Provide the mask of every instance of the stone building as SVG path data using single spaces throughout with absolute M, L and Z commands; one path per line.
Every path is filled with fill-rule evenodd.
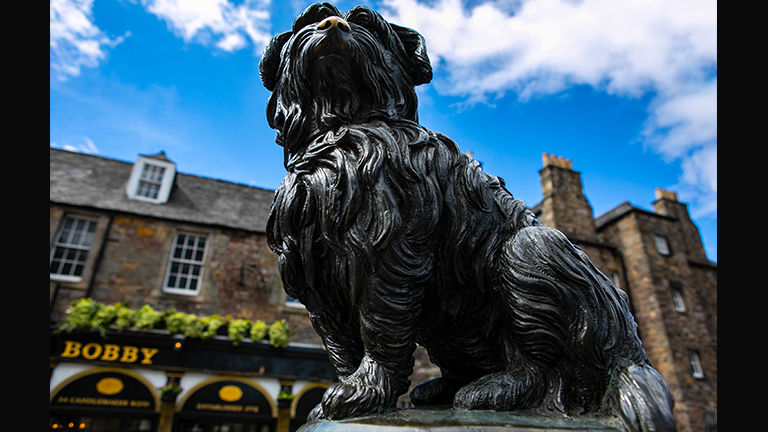
M 532 209 L 542 223 L 559 229 L 584 250 L 599 269 L 613 280 L 614 284 L 629 294 L 630 306 L 637 322 L 639 335 L 652 362 L 668 383 L 675 398 L 675 414 L 679 431 L 716 431 L 717 421 L 717 265 L 706 258 L 698 228 L 690 218 L 686 204 L 678 201 L 675 193 L 657 188 L 652 212 L 624 202 L 596 219 L 583 191 L 580 173 L 574 170 L 570 160 L 544 154 L 540 174 L 542 186 L 542 201 Z
M 132 163 L 51 148 L 50 163 L 51 399 L 51 427 L 61 430 L 209 431 L 227 426 L 232 430 L 286 432 L 297 429 L 326 387 L 336 378 L 303 306 L 284 296 L 275 257 L 267 247 L 264 230 L 273 191 L 177 172 L 175 164 L 162 153 L 140 156 Z M 219 316 L 222 320 L 272 323 L 285 320 L 290 330 L 290 344 L 282 349 L 247 337 L 237 344 L 229 338 L 227 325 L 206 341 L 164 328 L 144 330 L 108 328 L 103 336 L 94 330 L 56 331 L 72 301 L 89 297 L 96 304 L 136 310 L 147 304 L 157 312 L 172 311 L 186 318 Z M 183 390 L 174 397 L 160 397 L 160 388 L 176 385 Z
M 205 431 L 235 423 L 232 412 L 251 409 L 244 431 L 294 431 L 335 377 L 303 307 L 284 295 L 274 256 L 266 245 L 264 229 L 273 191 L 176 172 L 176 165 L 163 154 L 140 156 L 134 163 L 50 149 L 51 323 L 61 322 L 71 302 L 85 297 L 106 305 L 121 303 L 135 309 L 147 304 L 159 310 L 175 310 L 202 316 L 216 314 L 240 319 L 289 322 L 292 343 L 280 349 L 247 338 L 236 347 L 222 333 L 205 342 L 163 330 L 139 331 L 108 331 L 105 339 L 95 331 L 57 332 L 51 327 L 51 419 L 75 430 L 87 420 L 89 428 L 106 417 L 140 420 L 136 425 L 127 421 L 102 430 Z M 697 227 L 674 193 L 658 189 L 652 212 L 624 202 L 596 219 L 582 188 L 580 175 L 568 160 L 545 154 L 541 176 L 543 200 L 531 209 L 544 224 L 558 228 L 587 253 L 598 268 L 627 293 L 645 349 L 672 389 L 679 432 L 717 431 L 717 265 L 706 258 Z M 438 375 L 423 349 L 417 349 L 413 385 Z M 175 398 L 161 399 L 156 389 L 176 384 L 184 388 Z M 123 402 L 138 404 L 136 408 L 114 405 Z M 282 393 L 293 394 L 293 399 L 280 399 Z M 398 405 L 408 406 L 407 394 Z

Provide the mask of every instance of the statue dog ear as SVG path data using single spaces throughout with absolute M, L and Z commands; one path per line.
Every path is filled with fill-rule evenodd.
M 397 34 L 406 52 L 409 62 L 409 69 L 411 81 L 413 86 L 429 83 L 432 78 L 432 67 L 427 53 L 426 42 L 422 35 L 411 29 L 393 24 L 390 24 L 395 33 Z
M 293 34 L 289 31 L 277 35 L 272 38 L 264 50 L 259 66 L 259 73 L 263 84 L 269 91 L 273 91 L 278 81 L 281 59 L 281 52 L 283 47 Z

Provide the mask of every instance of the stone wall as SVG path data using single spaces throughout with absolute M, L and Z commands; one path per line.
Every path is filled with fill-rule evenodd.
M 716 282 L 704 272 L 692 269 L 686 252 L 686 237 L 681 234 L 680 221 L 651 213 L 636 211 L 604 229 L 600 234 L 607 240 L 617 244 L 627 262 L 629 287 L 643 343 L 654 365 L 669 384 L 676 401 L 675 412 L 680 431 L 706 431 L 704 420 L 708 412 L 716 413 L 716 341 L 712 336 L 716 331 L 716 319 L 712 320 L 716 296 Z M 703 378 L 697 378 L 692 375 L 690 355 L 693 351 L 698 355 L 704 371 Z M 664 256 L 654 246 L 654 235 L 664 235 L 668 242 L 670 253 Z M 672 292 L 674 286 L 682 289 L 685 311 L 676 310 Z
M 584 193 L 579 173 L 574 171 L 570 160 L 544 154 L 541 175 L 543 199 L 535 208 L 539 219 L 545 224 L 559 229 L 584 250 L 596 266 L 609 277 L 616 275 L 621 289 L 629 294 L 631 309 L 638 324 L 638 333 L 651 360 L 670 386 L 676 401 L 675 411 L 679 432 L 716 430 L 717 394 L 717 265 L 707 261 L 697 226 L 690 218 L 686 205 L 677 201 L 676 193 L 659 189 L 655 191 L 654 211 L 647 211 L 625 204 L 616 209 L 622 209 L 611 220 L 596 227 L 592 209 Z M 703 377 L 693 377 L 690 353 L 695 353 L 700 359 Z M 677 311 L 673 298 L 672 287 L 682 291 L 685 311 Z M 658 234 L 667 240 L 669 254 L 663 254 L 657 250 L 655 240 Z
M 135 309 L 147 303 L 159 311 L 174 308 L 178 311 L 205 316 L 215 314 L 253 320 L 259 319 L 269 322 L 285 318 L 291 328 L 293 342 L 321 343 L 309 321 L 306 309 L 285 306 L 285 297 L 277 268 L 276 257 L 268 248 L 264 234 L 211 226 L 195 225 L 125 214 L 117 214 L 112 217 L 111 226 L 107 223 L 99 224 L 99 240 L 109 230 L 104 242 L 94 241 L 86 272 L 94 267 L 96 257 L 100 252 L 101 258 L 92 281 L 90 295 L 95 301 L 107 304 L 122 303 Z M 207 243 L 199 293 L 195 295 L 175 294 L 163 290 L 170 254 L 176 233 L 181 232 L 207 236 Z M 83 275 L 83 281 L 76 283 L 61 282 L 52 319 L 59 319 L 70 301 L 86 295 L 90 279 L 89 273 Z M 56 231 L 54 219 L 64 213 L 64 208 L 51 208 L 52 232 Z M 110 219 L 102 213 L 101 218 Z

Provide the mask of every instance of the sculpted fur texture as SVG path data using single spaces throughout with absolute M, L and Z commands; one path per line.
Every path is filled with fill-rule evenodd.
M 674 430 L 671 395 L 665 382 L 650 364 L 638 338 L 625 293 L 614 286 L 576 245 L 555 229 L 542 226 L 521 201 L 514 198 L 501 179 L 483 172 L 478 162 L 461 153 L 455 142 L 418 124 L 415 86 L 429 82 L 433 76 L 422 35 L 388 22 L 367 7 L 356 7 L 345 13 L 326 3 L 309 6 L 294 22 L 291 30 L 273 37 L 259 65 L 263 84 L 272 92 L 267 109 L 268 122 L 277 132 L 276 142 L 284 148 L 286 177 L 276 192 L 267 227 L 269 245 L 277 255 L 286 293 L 304 303 L 341 381 L 329 388 L 309 419 L 338 419 L 393 410 L 398 397 L 409 389 L 415 344 L 423 345 L 443 376 L 415 387 L 410 400 L 419 405 L 451 405 L 456 408 L 505 410 L 524 409 L 553 410 L 569 414 L 592 413 L 618 416 L 630 430 Z

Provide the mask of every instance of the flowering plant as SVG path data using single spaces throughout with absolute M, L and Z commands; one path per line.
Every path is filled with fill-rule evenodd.
M 296 396 L 286 391 L 283 391 L 281 390 L 278 395 L 278 399 L 281 400 L 293 400 Z
M 109 305 L 98 303 L 90 298 L 82 298 L 72 302 L 66 310 L 64 318 L 57 326 L 55 333 L 65 332 L 69 333 L 76 330 L 98 330 L 103 338 L 109 329 L 119 331 L 127 329 L 141 330 L 164 329 L 173 334 L 182 334 L 189 338 L 207 340 L 216 335 L 218 330 L 223 327 L 234 345 L 238 345 L 249 335 L 254 343 L 268 337 L 270 344 L 277 348 L 287 347 L 290 341 L 290 328 L 284 319 L 276 321 L 270 325 L 259 319 L 252 324 L 248 319 L 233 319 L 228 315 L 223 318 L 217 314 L 205 317 L 200 317 L 171 308 L 161 312 L 154 309 L 149 305 L 144 305 L 139 310 L 131 309 L 120 303 Z
M 183 389 L 178 384 L 174 383 L 172 383 L 161 388 L 160 390 L 161 394 L 172 393 L 172 394 L 176 394 L 180 393 Z

